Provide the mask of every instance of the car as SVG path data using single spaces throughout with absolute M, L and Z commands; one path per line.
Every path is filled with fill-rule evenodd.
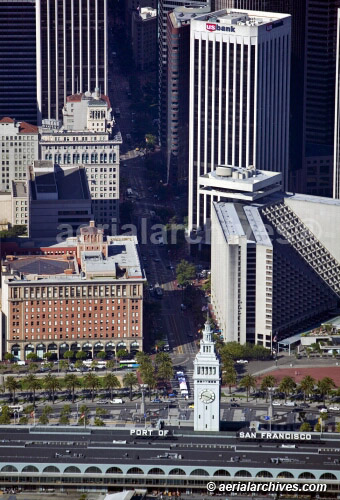
M 272 404 L 274 406 L 281 406 L 282 403 L 278 401 L 273 401 Z
M 194 409 L 194 404 L 192 404 L 188 406 L 188 408 L 193 409 Z
M 237 403 L 231 403 L 231 408 L 238 408 L 241 406 Z
M 248 361 L 246 360 L 240 359 L 235 362 L 238 364 L 248 364 Z
M 324 407 L 320 409 L 320 413 L 327 413 L 328 411 L 328 409 Z
M 152 259 L 155 261 L 153 262 L 160 262 L 160 260 L 161 259 L 157 258 Z
M 154 403 L 160 403 L 163 401 L 159 398 L 155 398 L 151 401 Z
M 136 146 L 135 151 L 139 151 L 140 149 L 141 148 L 137 147 Z
M 340 411 L 340 407 L 335 405 L 332 406 L 331 407 L 330 405 L 329 410 L 334 411 Z
M 109 401 L 111 402 L 109 403 L 114 404 L 122 404 L 125 402 L 122 399 L 118 398 L 114 399 Z
M 292 407 L 296 405 L 297 404 L 293 401 L 286 401 L 284 404 L 284 406 L 287 406 Z

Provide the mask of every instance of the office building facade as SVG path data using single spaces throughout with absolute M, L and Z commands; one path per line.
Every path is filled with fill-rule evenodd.
M 222 10 L 206 16 L 197 17 L 191 21 L 190 100 L 189 130 L 189 230 L 206 227 L 210 216 L 211 198 L 208 192 L 204 195 L 200 194 L 199 177 L 215 170 L 217 166 L 222 165 L 245 167 L 252 165 L 261 170 L 274 170 L 283 174 L 283 185 L 287 185 L 288 163 L 290 52 L 290 16 L 278 14 L 255 12 Z
M 340 293 L 340 264 L 339 237 L 332 228 L 340 221 L 340 202 L 308 195 L 294 195 L 280 192 L 264 198 L 260 202 L 252 203 L 237 202 L 233 203 L 213 203 L 212 228 L 212 304 L 215 315 L 225 341 L 236 341 L 242 344 L 248 341 L 273 349 L 273 342 L 300 332 L 331 313 L 339 305 Z
M 159 142 L 165 149 L 167 141 L 167 99 L 168 79 L 167 30 L 167 22 L 168 14 L 177 7 L 184 6 L 190 7 L 191 6 L 210 5 L 210 0 L 159 0 L 158 5 L 158 85 L 159 125 Z
M 84 166 L 88 182 L 92 205 L 93 215 L 97 224 L 105 225 L 106 230 L 111 234 L 116 234 L 119 217 L 119 152 L 122 139 L 111 114 L 111 105 L 107 96 L 99 95 L 98 89 L 93 94 L 89 92 L 68 96 L 66 104 L 63 110 L 63 126 L 54 130 L 43 128 L 40 141 L 41 155 L 42 160 L 49 160 L 61 166 L 80 165 Z
M 116 350 L 123 349 L 133 352 L 143 349 L 143 284 L 145 280 L 138 256 L 136 237 L 130 236 L 109 237 L 105 240 L 103 230 L 96 228 L 92 222 L 88 226 L 82 228 L 78 237 L 71 238 L 64 243 L 47 248 L 41 255 L 8 256 L 3 263 L 2 282 L 2 345 L 1 360 L 4 352 L 11 352 L 18 359 L 25 360 L 30 351 L 42 358 L 44 353 L 49 351 L 59 359 L 68 350 L 89 352 L 94 357 L 98 351 L 114 354 Z
M 26 122 L 18 122 L 12 118 L 8 117 L 4 117 L 0 119 L 0 143 L 1 147 L 0 164 L 0 190 L 11 191 L 11 184 L 13 180 L 25 180 L 27 177 L 27 167 L 33 163 L 33 161 L 38 159 L 39 151 L 39 128 Z
M 157 61 L 157 10 L 150 7 L 142 7 L 132 13 L 132 45 L 134 61 L 137 69 L 141 70 L 154 69 Z

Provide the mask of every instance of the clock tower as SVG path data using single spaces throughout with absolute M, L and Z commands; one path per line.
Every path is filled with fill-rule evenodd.
M 194 361 L 194 373 L 193 377 L 194 383 L 194 431 L 219 431 L 220 421 L 220 363 L 215 351 L 214 343 L 212 339 L 212 330 L 210 325 L 207 320 L 203 333 L 203 337 L 200 343 L 200 350 Z

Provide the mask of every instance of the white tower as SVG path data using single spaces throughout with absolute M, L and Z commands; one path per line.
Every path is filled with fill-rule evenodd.
M 203 334 L 203 338 L 200 343 L 200 350 L 194 361 L 194 373 L 193 377 L 194 383 L 194 431 L 219 431 L 220 421 L 220 362 L 215 352 L 214 343 L 212 340 L 212 331 L 210 325 L 207 320 Z

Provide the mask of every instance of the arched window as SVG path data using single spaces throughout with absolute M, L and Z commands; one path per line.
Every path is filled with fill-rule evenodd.
M 106 474 L 122 474 L 122 470 L 120 468 L 116 467 L 110 467 L 110 468 L 106 470 Z
M 30 465 L 26 466 L 22 469 L 22 472 L 39 472 L 38 468 L 34 466 Z
M 148 476 L 149 474 L 160 475 L 164 475 L 165 473 L 162 469 L 158 468 L 153 468 L 148 471 Z
M 169 475 L 186 475 L 185 471 L 184 470 L 179 468 L 175 468 L 175 469 L 170 470 Z
M 293 478 L 294 476 L 291 472 L 285 471 L 280 472 L 277 476 L 277 478 Z
M 225 470 L 220 469 L 218 470 L 212 475 L 217 476 L 230 476 L 229 472 Z
M 197 469 L 193 470 L 190 474 L 190 476 L 194 476 L 192 475 L 199 476 L 209 476 L 209 474 L 206 470 L 202 469 Z
M 241 470 L 236 472 L 235 477 L 251 477 L 251 473 L 249 471 L 243 470 Z
M 92 467 L 88 467 L 85 471 L 86 474 L 101 474 L 102 472 L 100 468 L 95 466 L 90 466 Z
M 60 471 L 57 467 L 53 466 L 48 466 L 43 469 L 43 473 L 60 473 Z
M 74 466 L 71 466 L 67 467 L 64 471 L 64 473 L 81 473 L 80 469 L 78 467 Z
M 1 468 L 1 472 L 18 472 L 17 468 L 11 465 L 7 465 Z
M 140 475 L 145 473 L 139 468 L 135 467 L 132 468 L 127 471 L 127 474 L 138 474 Z
M 256 474 L 256 477 L 267 478 L 271 478 L 273 477 L 271 473 L 267 471 L 263 470 L 265 471 L 261 471 Z
M 336 476 L 333 474 L 328 472 L 326 473 L 325 473 L 320 476 L 320 480 L 337 480 Z
M 306 471 L 306 472 L 301 473 L 298 477 L 300 478 L 298 479 L 315 479 L 315 476 L 311 473 Z

